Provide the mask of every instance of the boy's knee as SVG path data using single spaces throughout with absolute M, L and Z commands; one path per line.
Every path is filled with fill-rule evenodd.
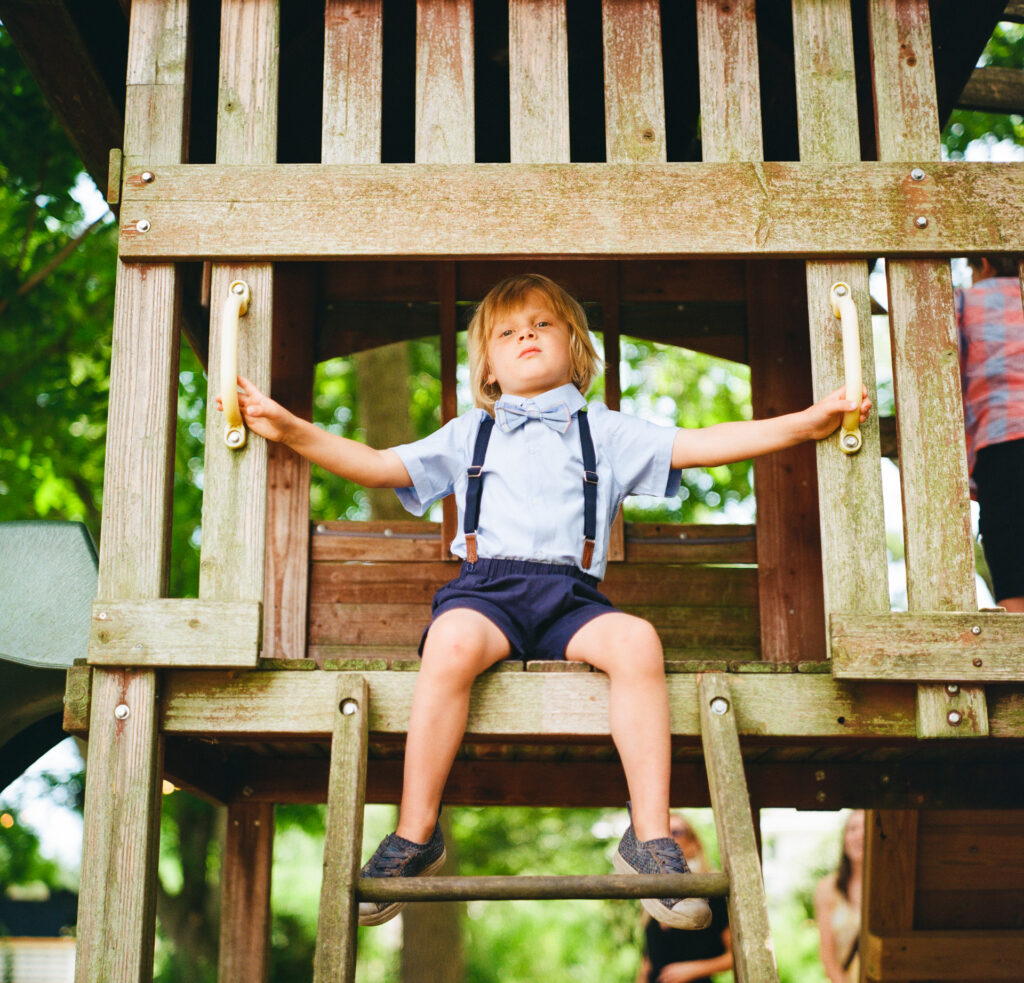
M 434 621 L 429 630 L 423 652 L 424 658 L 440 668 L 457 669 L 474 668 L 484 655 L 487 647 L 487 638 L 476 618 L 461 611 L 455 610 L 444 614 Z

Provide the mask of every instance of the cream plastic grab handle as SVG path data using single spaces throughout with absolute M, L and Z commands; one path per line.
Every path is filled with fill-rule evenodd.
M 244 281 L 236 280 L 230 284 L 227 298 L 223 308 L 221 328 L 220 391 L 227 428 L 224 439 L 227 446 L 234 451 L 243 448 L 246 442 L 246 431 L 239 407 L 237 395 L 238 357 L 237 358 L 239 318 L 247 313 L 250 300 L 250 288 Z
M 833 314 L 841 323 L 844 359 L 845 389 L 848 398 L 855 399 L 859 405 L 862 389 L 862 380 L 859 325 L 851 288 L 844 282 L 837 282 L 831 287 L 830 298 Z M 860 430 L 860 408 L 848 412 L 844 415 L 840 432 L 840 446 L 844 453 L 853 454 L 861 449 L 862 441 Z

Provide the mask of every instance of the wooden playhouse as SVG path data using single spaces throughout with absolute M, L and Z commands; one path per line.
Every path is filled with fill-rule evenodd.
M 220 979 L 265 978 L 274 802 L 330 801 L 316 980 L 352 978 L 355 901 L 375 888 L 357 883 L 362 801 L 396 801 L 418 639 L 432 593 L 456 568 L 445 547 L 452 522 L 309 523 L 307 465 L 257 438 L 226 438 L 217 413 L 208 418 L 199 599 L 165 597 L 179 342 L 183 332 L 209 366 L 211 397 L 236 366 L 298 412 L 311 412 L 314 363 L 395 340 L 440 335 L 444 418 L 453 416 L 460 308 L 510 270 L 546 271 L 591 305 L 608 360 L 606 402 L 617 405 L 619 335 L 644 337 L 749 363 L 755 415 L 801 407 L 847 378 L 832 285 L 848 285 L 841 309 L 873 390 L 868 261 L 886 257 L 910 611 L 890 612 L 876 417 L 863 428 L 859 452 L 845 454 L 839 437 L 756 462 L 756 526 L 618 524 L 606 589 L 616 603 L 652 618 L 665 640 L 674 740 L 673 800 L 714 803 L 726 871 L 701 886 L 729 897 L 740 981 L 775 979 L 751 809 L 868 807 L 867 885 L 861 943 L 863 971 L 872 980 L 1009 980 L 1024 976 L 1024 618 L 977 609 L 949 257 L 1023 248 L 1024 165 L 939 162 L 939 124 L 965 92 L 1024 111 L 1024 86 L 986 95 L 974 62 L 998 19 L 1023 16 L 1018 3 L 909 0 L 721 0 L 428 0 L 19 2 L 3 0 L 0 15 L 97 176 L 110 158 L 109 200 L 119 208 L 120 238 L 102 543 L 88 663 L 68 673 L 65 726 L 90 739 L 77 972 L 80 982 L 151 979 L 160 780 L 166 775 L 227 807 Z M 453 804 L 621 805 L 626 793 L 607 729 L 606 683 L 599 673 L 502 664 L 476 683 L 467 737 L 445 796 Z M 436 897 L 639 896 L 635 883 L 584 878 L 542 883 L 427 882 L 416 887 Z

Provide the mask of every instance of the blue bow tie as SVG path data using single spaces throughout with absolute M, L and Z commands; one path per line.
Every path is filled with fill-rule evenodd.
M 529 420 L 539 420 L 556 432 L 565 434 L 570 426 L 572 416 L 567 405 L 563 402 L 541 410 L 531 402 L 521 405 L 499 400 L 495 407 L 495 420 L 504 432 L 510 432 L 524 424 Z

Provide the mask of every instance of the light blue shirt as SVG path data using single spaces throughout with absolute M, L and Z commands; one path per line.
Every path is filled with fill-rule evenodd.
M 479 526 L 477 534 L 478 555 L 482 558 L 505 558 L 579 566 L 583 548 L 583 465 L 577 412 L 587 403 L 574 385 L 568 384 L 531 399 L 503 396 L 533 415 L 564 402 L 573 416 L 567 432 L 560 433 L 534 417 L 510 432 L 493 427 L 484 464 Z M 680 470 L 671 468 L 671 454 L 677 428 L 657 425 L 611 410 L 599 402 L 589 404 L 588 415 L 597 461 L 597 536 L 590 574 L 601 580 L 606 570 L 609 529 L 621 503 L 628 494 L 675 496 L 680 485 Z M 454 492 L 458 505 L 458 531 L 450 549 L 462 559 L 466 556 L 463 516 L 470 464 L 478 427 L 487 412 L 476 408 L 456 418 L 431 435 L 419 441 L 394 448 L 411 476 L 413 486 L 396 490 L 404 507 L 414 515 L 422 515 L 437 500 Z

